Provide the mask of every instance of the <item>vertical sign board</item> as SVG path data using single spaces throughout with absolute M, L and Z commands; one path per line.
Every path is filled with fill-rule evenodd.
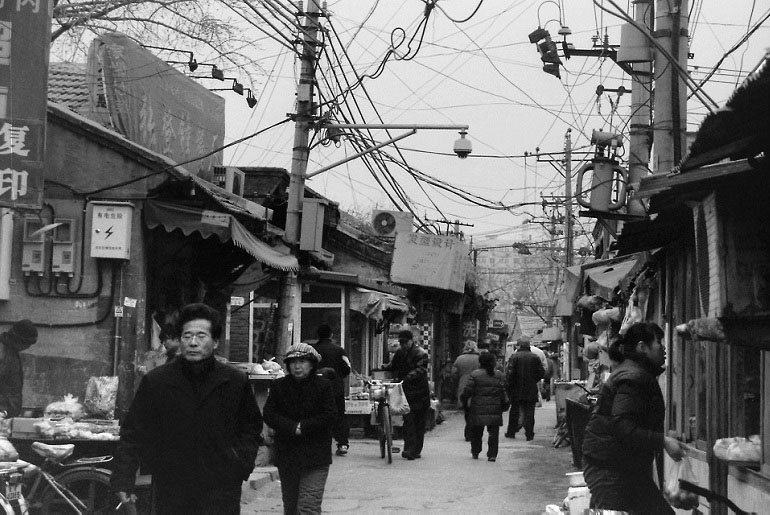
M 0 207 L 42 208 L 43 197 L 48 67 L 52 4 L 53 0 L 0 0 Z

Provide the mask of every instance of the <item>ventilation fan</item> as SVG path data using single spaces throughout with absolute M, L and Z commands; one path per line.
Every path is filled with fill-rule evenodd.
M 398 211 L 374 211 L 372 214 L 372 223 L 375 233 L 381 236 L 390 237 L 395 237 L 397 232 L 410 232 L 412 223 L 412 214 Z

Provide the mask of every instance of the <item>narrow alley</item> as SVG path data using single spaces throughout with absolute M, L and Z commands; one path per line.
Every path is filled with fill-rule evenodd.
M 567 494 L 569 483 L 565 474 L 574 470 L 570 447 L 553 448 L 554 427 L 556 423 L 556 409 L 553 399 L 536 410 L 535 439 L 527 443 L 521 431 L 516 439 L 507 439 L 501 434 L 499 455 L 496 462 L 489 462 L 483 457 L 486 450 L 486 433 L 481 458 L 473 461 L 470 451 L 470 444 L 464 441 L 462 412 L 445 410 L 446 421 L 427 433 L 422 459 L 409 461 L 395 455 L 392 464 L 380 458 L 377 441 L 373 439 L 353 440 L 347 457 L 335 457 L 330 472 L 323 503 L 323 511 L 330 513 L 444 513 L 448 512 L 542 514 L 548 504 L 561 504 Z M 242 500 L 242 513 L 282 513 L 280 481 L 273 481 L 254 491 L 245 482 Z

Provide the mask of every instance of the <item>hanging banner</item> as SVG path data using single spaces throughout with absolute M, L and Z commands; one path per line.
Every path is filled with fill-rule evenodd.
M 0 0 L 0 207 L 41 209 L 43 201 L 44 172 L 49 46 L 53 0 Z
M 391 268 L 391 280 L 397 283 L 421 285 L 460 293 L 464 292 L 466 274 L 470 263 L 468 245 L 461 241 L 456 236 L 441 236 L 413 233 L 397 233 Z

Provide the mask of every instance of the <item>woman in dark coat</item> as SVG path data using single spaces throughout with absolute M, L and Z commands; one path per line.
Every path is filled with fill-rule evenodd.
M 471 428 L 471 451 L 473 459 L 477 459 L 482 449 L 482 440 L 485 425 L 488 433 L 488 449 L 487 453 L 488 461 L 495 462 L 498 452 L 499 430 L 503 423 L 502 413 L 507 410 L 509 405 L 505 390 L 505 381 L 502 372 L 495 370 L 496 362 L 495 356 L 488 352 L 483 352 L 479 357 L 480 368 L 472 372 L 460 397 L 461 402 L 469 408 L 469 421 Z
M 301 343 L 289 347 L 284 361 L 289 372 L 287 376 L 273 382 L 264 410 L 264 422 L 275 431 L 275 464 L 279 471 L 285 514 L 306 513 L 321 513 L 321 507 L 329 466 L 332 462 L 332 429 L 335 423 L 336 409 L 331 382 L 317 375 L 317 368 L 321 358 L 317 351 L 307 344 Z
M 664 499 L 660 490 L 653 481 L 653 458 L 665 450 L 673 460 L 679 461 L 685 455 L 685 447 L 677 440 L 666 435 L 664 424 L 665 411 L 664 398 L 656 378 L 664 371 L 666 353 L 661 341 L 664 332 L 654 323 L 636 323 L 629 328 L 625 335 L 611 345 L 608 352 L 610 358 L 616 363 L 610 376 L 601 388 L 596 406 L 586 427 L 583 443 L 584 478 L 591 493 L 590 508 L 627 511 L 633 513 L 674 514 L 673 510 Z

